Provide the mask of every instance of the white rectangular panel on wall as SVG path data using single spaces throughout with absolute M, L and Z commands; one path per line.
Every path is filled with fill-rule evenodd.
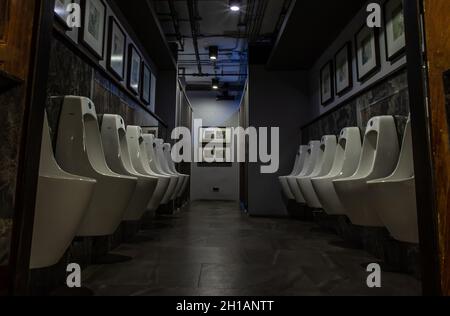
M 156 94 L 156 88 L 157 80 L 152 71 L 151 78 L 151 96 L 150 107 L 149 105 L 150 110 L 154 113 L 155 112 Z

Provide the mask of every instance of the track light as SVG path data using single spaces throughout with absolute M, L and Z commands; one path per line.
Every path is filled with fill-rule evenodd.
M 229 2 L 229 6 L 231 11 L 236 12 L 240 11 L 241 7 L 241 1 L 239 0 L 230 0 Z
M 219 58 L 218 57 L 219 50 L 217 46 L 210 46 L 209 49 L 209 54 L 210 60 L 215 61 Z
M 212 89 L 214 90 L 218 90 L 219 88 L 219 83 L 220 85 L 219 80 L 220 79 L 214 78 L 216 79 L 212 79 Z

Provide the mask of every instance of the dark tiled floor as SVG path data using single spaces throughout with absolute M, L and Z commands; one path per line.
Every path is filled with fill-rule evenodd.
M 120 264 L 103 266 L 93 266 L 84 271 L 84 285 L 94 290 L 97 295 L 133 295 L 210 296 L 329 295 L 419 295 L 421 291 L 419 282 L 411 276 L 386 272 L 382 274 L 382 289 L 369 289 L 366 285 L 367 274 L 361 265 L 378 261 L 365 252 L 340 248 L 332 243 L 339 241 L 339 237 L 320 230 L 315 224 L 286 219 L 249 218 L 241 213 L 236 203 L 216 202 L 195 202 L 188 209 L 177 215 L 157 219 L 152 230 L 141 232 L 137 243 L 121 245 L 114 253 L 134 257 L 132 261 Z

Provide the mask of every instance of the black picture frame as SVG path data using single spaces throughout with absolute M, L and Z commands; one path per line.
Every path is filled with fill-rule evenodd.
M 142 63 L 142 59 L 141 55 L 137 49 L 134 44 L 130 43 L 128 49 L 128 67 L 127 86 L 130 91 L 137 96 L 139 96 L 141 91 L 141 77 Z M 134 57 L 140 58 L 136 62 L 138 68 L 133 68 Z M 139 82 L 135 83 L 133 79 L 135 79 Z M 139 71 L 136 75 L 134 71 Z
M 330 60 L 320 69 L 320 92 L 321 104 L 322 106 L 326 106 L 330 104 L 330 103 L 334 101 L 334 93 L 335 95 L 334 86 L 335 88 L 334 81 L 334 69 L 333 62 L 334 61 Z M 324 72 L 324 71 L 328 70 L 329 72 L 330 81 L 328 85 L 329 85 L 330 97 L 327 98 L 323 93 L 323 88 L 325 83 L 323 82 Z
M 81 6 L 81 23 L 82 27 L 80 28 L 79 35 L 79 40 L 97 59 L 102 60 L 104 57 L 104 47 L 106 34 L 107 30 L 106 31 L 107 21 L 107 8 L 105 2 L 102 0 L 81 0 L 80 4 Z M 101 50 L 99 51 L 88 42 L 90 41 L 86 39 L 86 16 L 87 2 L 90 1 L 98 1 L 102 7 L 103 21 L 103 31 L 101 37 Z
M 385 32 L 385 47 L 386 59 L 387 61 L 392 63 L 398 60 L 406 54 L 406 41 L 404 46 L 398 51 L 392 55 L 390 57 L 389 52 L 389 46 L 388 33 L 387 35 L 388 29 L 388 21 L 387 17 L 388 17 L 387 7 L 390 2 L 396 0 L 389 0 L 384 3 L 383 10 L 383 20 Z M 400 0 L 402 3 L 402 7 L 404 13 L 404 5 L 402 0 Z
M 345 94 L 353 88 L 353 64 L 352 47 L 352 43 L 350 42 L 346 42 L 342 48 L 337 51 L 334 58 L 334 66 L 335 64 L 334 71 L 335 91 L 338 96 L 341 96 Z M 338 75 L 338 65 L 337 60 L 340 53 L 346 50 L 348 69 L 347 68 L 348 74 L 348 85 L 345 87 L 339 90 L 337 77 Z
M 141 79 L 141 99 L 146 105 L 150 105 L 151 101 L 152 78 L 152 73 L 150 68 L 146 63 L 145 61 L 142 62 Z M 147 90 L 146 87 L 147 81 L 146 79 L 148 78 L 148 85 Z M 148 77 L 147 77 L 146 78 L 146 73 L 148 73 Z
M 379 35 L 379 28 L 369 28 L 365 23 L 358 31 L 355 35 L 355 56 L 356 62 L 357 78 L 360 83 L 366 81 L 377 73 L 378 73 L 381 68 L 380 46 Z M 360 61 L 358 53 L 359 49 L 359 34 L 366 29 L 367 29 L 373 33 L 373 35 L 375 46 L 375 66 L 369 71 L 365 75 L 361 75 L 359 64 Z
M 106 65 L 108 69 L 114 77 L 120 81 L 125 81 L 125 68 L 127 60 L 126 56 L 127 50 L 127 35 L 116 19 L 111 15 L 109 22 L 108 48 L 107 61 Z M 122 64 L 121 71 L 118 73 L 113 64 L 112 56 L 113 54 L 113 44 L 114 28 L 117 27 L 117 31 L 121 33 L 124 39 L 123 41 Z
M 67 17 L 69 16 L 67 12 L 64 17 L 57 13 L 57 1 L 55 1 L 54 14 L 55 17 L 57 22 L 67 31 L 71 29 L 67 23 Z M 73 0 L 71 0 L 67 2 L 69 3 L 73 3 Z M 62 0 L 62 2 L 66 2 L 63 0 Z

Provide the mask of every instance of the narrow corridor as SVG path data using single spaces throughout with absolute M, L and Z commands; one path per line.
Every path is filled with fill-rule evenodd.
M 363 251 L 347 249 L 336 246 L 340 241 L 339 237 L 322 229 L 316 224 L 284 219 L 251 218 L 241 213 L 237 204 L 228 202 L 194 202 L 186 209 L 174 216 L 163 217 L 156 219 L 151 230 L 141 232 L 135 243 L 123 245 L 114 251 L 118 254 L 132 256 L 133 260 L 125 263 L 105 266 L 93 266 L 84 271 L 84 285 L 95 291 L 96 295 L 119 295 L 144 296 L 148 295 L 189 296 L 256 296 L 313 295 L 421 295 L 421 283 L 409 275 L 382 272 L 382 289 L 369 289 L 366 285 L 367 274 L 363 265 L 378 261 Z

